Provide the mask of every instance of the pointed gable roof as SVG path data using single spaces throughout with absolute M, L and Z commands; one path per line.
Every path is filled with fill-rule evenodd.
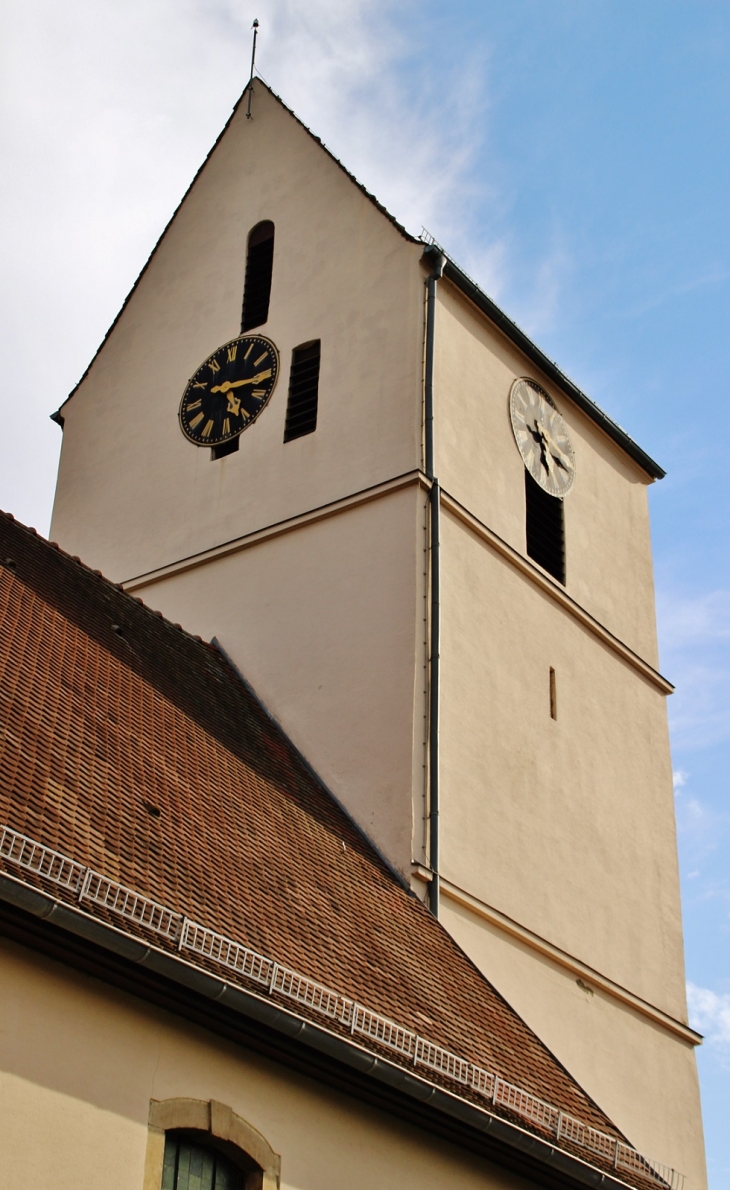
M 197 639 L 5 515 L 0 517 L 0 868 L 11 893 L 0 891 L 6 902 L 19 880 L 62 906 L 146 944 L 153 952 L 179 964 L 182 925 L 187 922 L 188 962 L 255 995 L 266 963 L 267 995 L 312 1022 L 350 1046 L 354 1035 L 375 1055 L 406 1067 L 428 1083 L 548 1141 L 553 1152 L 558 1112 L 573 1122 L 557 1145 L 611 1178 L 612 1160 L 584 1139 L 589 1134 L 643 1162 L 608 1119 L 398 878 L 324 787 L 218 649 Z M 628 1178 L 632 1185 L 645 1185 L 645 1162 Z
M 350 181 L 394 227 L 407 242 L 415 244 L 420 243 L 351 172 L 344 165 L 311 130 L 259 76 L 248 84 L 235 104 L 227 121 L 191 181 L 160 235 L 118 312 L 80 378 L 58 410 L 50 416 L 63 427 L 62 409 L 78 390 L 83 383 L 128 306 L 173 223 L 189 195 L 226 134 L 240 107 L 246 98 L 250 86 L 263 89 L 296 123 L 322 150 L 327 156 L 346 176 Z

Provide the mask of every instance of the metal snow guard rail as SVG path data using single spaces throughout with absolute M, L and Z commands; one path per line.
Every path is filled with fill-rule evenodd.
M 89 901 L 137 925 L 175 942 L 180 951 L 186 950 L 210 960 L 267 989 L 288 998 L 348 1027 L 352 1035 L 358 1034 L 462 1086 L 468 1086 L 489 1103 L 508 1110 L 561 1139 L 595 1153 L 618 1169 L 627 1170 L 667 1190 L 683 1190 L 685 1176 L 672 1168 L 649 1159 L 614 1136 L 599 1131 L 496 1075 L 425 1039 L 414 1032 L 344 996 L 188 918 L 5 826 L 0 833 L 0 857 L 77 895 L 79 901 Z

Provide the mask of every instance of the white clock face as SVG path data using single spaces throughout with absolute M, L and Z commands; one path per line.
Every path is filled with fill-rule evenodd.
M 526 468 L 535 481 L 550 495 L 561 498 L 568 494 L 573 485 L 575 476 L 575 458 L 566 425 L 547 393 L 535 382 L 527 378 L 520 378 L 513 383 L 510 393 L 510 416 L 515 439 Z

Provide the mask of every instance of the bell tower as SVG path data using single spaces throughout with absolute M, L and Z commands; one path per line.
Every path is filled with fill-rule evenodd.
M 658 671 L 647 489 L 662 470 L 555 367 L 441 250 L 411 237 L 258 79 L 251 84 L 165 231 L 90 367 L 58 414 L 65 429 L 51 537 L 190 631 L 218 642 L 340 801 L 494 984 L 639 1148 L 686 1172 L 693 1190 L 705 1185 L 694 1046 L 698 1039 L 687 1026 L 673 803 L 665 700 L 672 687 Z

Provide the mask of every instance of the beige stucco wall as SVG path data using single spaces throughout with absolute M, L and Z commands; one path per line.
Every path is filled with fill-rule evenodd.
M 277 101 L 257 85 L 252 122 L 241 108 L 190 192 L 85 382 L 63 411 L 67 418 L 51 536 L 114 579 L 128 580 L 345 498 L 421 466 L 423 282 L 419 245 L 409 244 Z M 473 534 L 444 514 L 442 559 L 441 866 L 446 878 L 673 1016 L 684 1019 L 683 964 L 668 744 L 663 694 Z M 132 586 L 147 603 L 207 639 L 215 635 L 308 759 L 367 832 L 403 872 L 426 858 L 424 781 L 427 552 L 424 491 L 416 485 L 244 545 L 239 551 Z M 532 374 L 550 392 L 569 427 L 578 466 L 575 488 L 565 502 L 568 595 L 652 666 L 658 662 L 645 475 L 444 280 L 438 286 L 436 361 L 436 470 L 444 490 L 524 555 L 524 469 L 511 432 L 507 397 L 514 377 Z M 238 333 L 247 231 L 263 217 L 277 224 L 270 320 L 261 329 L 281 350 L 281 378 L 268 409 L 241 438 L 241 451 L 216 462 L 184 439 L 176 423 L 179 400 L 188 377 L 216 346 Z M 565 999 L 536 976 L 542 1013 L 530 1022 L 554 1038 L 558 1057 L 590 1072 L 597 1099 L 623 1104 L 625 1126 L 645 1119 L 644 1091 L 630 1090 L 621 1060 L 610 1070 L 611 1037 L 623 1045 L 625 1022 L 612 1014 L 601 1016 L 604 1061 L 596 1061 L 590 1025 L 564 1038 Z M 285 445 L 282 441 L 291 349 L 314 336 L 323 340 L 317 433 Z M 454 931 L 489 976 L 494 959 L 489 930 L 452 920 Z M 632 1022 L 631 1047 L 636 1064 L 661 1072 L 664 1057 L 654 1059 L 653 1025 Z M 503 994 L 530 982 L 529 967 L 505 964 Z M 557 669 L 558 721 L 549 717 L 548 670 Z M 687 1111 L 697 1133 L 697 1103 L 686 1090 Z
M 442 923 L 582 1086 L 593 1097 L 642 1152 L 686 1174 L 686 1190 L 703 1190 L 706 1178 L 698 1080 L 693 1045 L 584 978 L 579 985 L 577 975 L 480 918 L 448 897 L 442 898 Z
M 181 1097 L 222 1102 L 258 1130 L 281 1157 L 281 1190 L 425 1190 L 452 1187 L 456 1190 L 518 1190 L 527 1183 L 428 1135 L 253 1055 L 162 1012 L 2 941 L 0 947 L 0 1146 L 3 1186 L 38 1190 L 143 1190 L 149 1101 Z
M 292 739 L 363 828 L 405 875 L 410 873 L 413 831 L 417 858 L 423 846 L 425 657 L 424 582 L 425 494 L 415 482 L 406 487 L 264 540 L 195 568 L 134 589 L 146 603 L 205 639 L 217 638 Z
M 446 512 L 442 522 L 442 871 L 445 877 L 675 1017 L 685 1019 L 683 956 L 671 771 L 664 695 L 481 539 Z M 556 670 L 558 718 L 550 718 L 549 668 Z
M 410 244 L 279 102 L 257 83 L 251 121 L 242 105 L 187 196 L 89 374 L 63 411 L 66 421 L 51 534 L 63 547 L 116 580 L 126 579 L 410 470 L 420 464 L 423 297 L 418 245 Z M 188 378 L 218 346 L 239 333 L 248 231 L 261 219 L 272 219 L 277 227 L 269 320 L 258 332 L 272 338 L 282 356 L 279 382 L 268 407 L 242 438 L 239 452 L 212 463 L 210 450 L 193 446 L 181 434 L 176 413 Z M 315 337 L 323 341 L 317 433 L 286 444 L 282 442 L 292 348 Z
M 508 404 L 510 388 L 514 378 L 527 374 L 543 385 L 555 402 L 567 424 L 575 452 L 576 478 L 573 490 L 565 499 L 566 587 L 571 596 L 651 665 L 658 665 L 652 565 L 646 489 L 649 479 L 619 448 L 525 359 L 512 344 L 446 281 L 438 286 L 436 372 L 436 471 L 444 489 L 467 507 L 474 515 L 515 548 L 525 553 L 524 467 L 512 434 Z

